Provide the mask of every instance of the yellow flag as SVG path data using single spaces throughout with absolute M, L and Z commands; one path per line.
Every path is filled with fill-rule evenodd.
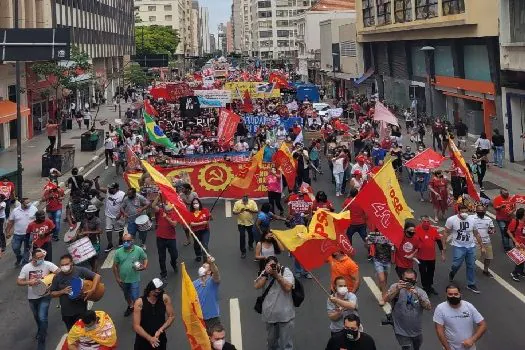
M 182 299 L 181 308 L 182 318 L 191 350 L 211 350 L 211 344 L 207 334 L 199 299 L 195 288 L 186 270 L 184 262 L 181 264 L 182 286 Z
M 250 163 L 247 168 L 242 169 L 231 182 L 232 186 L 244 189 L 248 189 L 254 179 L 254 176 L 258 168 L 261 166 L 263 158 L 264 147 L 262 147 L 252 158 Z

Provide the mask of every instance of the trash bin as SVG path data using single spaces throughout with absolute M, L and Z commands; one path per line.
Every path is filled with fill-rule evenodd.
M 60 147 L 60 152 L 54 153 L 50 155 L 46 153 L 42 155 L 42 166 L 41 177 L 48 177 L 51 168 L 57 168 L 61 173 L 65 173 L 71 170 L 74 166 L 75 150 L 75 146 L 72 144 L 67 144 Z
M 6 177 L 7 179 L 15 184 L 15 188 L 17 188 L 17 169 L 10 169 L 0 168 L 0 179 Z
M 81 151 L 95 151 L 99 149 L 103 146 L 104 138 L 104 130 L 102 129 L 96 129 L 96 131 L 98 135 L 98 139 L 96 143 L 91 140 L 91 132 L 86 132 L 81 135 Z

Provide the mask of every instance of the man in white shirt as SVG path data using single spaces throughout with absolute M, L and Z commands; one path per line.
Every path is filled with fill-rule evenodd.
M 41 295 L 40 293 L 36 293 L 33 287 L 41 283 L 41 279 L 52 273 L 58 273 L 60 270 L 56 265 L 49 261 L 45 261 L 46 251 L 37 247 L 33 252 L 31 261 L 23 266 L 17 280 L 17 285 L 22 286 L 28 286 L 28 292 L 27 292 L 29 304 L 35 320 L 37 324 L 37 350 L 45 350 L 45 344 L 48 326 L 48 311 L 51 299 L 48 293 Z
M 458 214 L 448 218 L 445 225 L 445 233 L 442 237 L 443 249 L 445 253 L 447 239 L 451 234 L 451 244 L 453 251 L 453 260 L 451 270 L 449 274 L 449 280 L 452 282 L 464 259 L 466 263 L 467 284 L 467 288 L 476 294 L 480 293 L 476 285 L 475 274 L 476 246 L 475 238 L 480 246 L 481 253 L 485 255 L 486 251 L 482 243 L 481 236 L 475 227 L 475 223 L 472 217 L 468 215 L 468 208 L 461 203 L 458 207 Z
M 242 139 L 235 145 L 234 150 L 238 152 L 246 152 L 249 150 L 249 146 L 247 142 L 243 139 Z
M 113 158 L 113 155 L 114 149 L 116 145 L 115 144 L 114 138 L 111 136 L 109 132 L 106 132 L 106 136 L 104 141 L 105 151 L 105 162 L 106 164 L 105 169 L 108 169 L 109 165 L 109 161 L 110 163 L 111 161 L 113 168 L 115 165 Z
M 482 246 L 476 244 L 477 256 L 484 264 L 483 274 L 488 277 L 494 278 L 489 269 L 490 264 L 493 258 L 493 250 L 490 235 L 495 232 L 494 224 L 492 219 L 486 215 L 486 207 L 479 203 L 476 207 L 476 214 L 471 216 L 474 222 L 474 227 L 480 235 Z M 481 253 L 481 247 L 483 246 L 485 249 L 485 254 Z
M 38 210 L 35 206 L 31 204 L 29 198 L 22 198 L 21 205 L 17 207 L 11 212 L 6 229 L 6 238 L 13 236 L 12 243 L 12 248 L 16 258 L 15 267 L 17 267 L 28 262 L 28 255 L 30 242 L 29 241 L 29 235 L 26 234 L 29 223 L 35 219 L 35 215 Z M 24 245 L 23 252 L 22 251 L 22 244 Z
M 106 194 L 105 207 L 105 215 L 106 235 L 108 242 L 105 252 L 109 252 L 113 249 L 112 236 L 114 230 L 119 238 L 119 246 L 122 242 L 122 236 L 124 228 L 124 224 L 123 220 L 117 219 L 120 215 L 123 200 L 126 194 L 119 189 L 118 183 L 113 183 L 108 186 L 108 188 L 101 188 L 98 182 L 98 178 L 94 178 L 95 188 L 100 192 Z
M 446 287 L 447 301 L 440 304 L 436 307 L 433 318 L 438 338 L 445 350 L 462 350 L 467 349 L 472 350 L 476 350 L 476 343 L 486 331 L 487 327 L 483 317 L 474 306 L 470 303 L 461 299 L 461 295 L 460 288 L 453 283 Z M 476 329 L 473 328 L 476 324 Z
M 370 170 L 368 166 L 365 162 L 365 158 L 362 156 L 357 156 L 356 159 L 357 163 L 353 165 L 351 170 L 351 174 L 353 174 L 357 171 L 361 171 L 363 181 L 366 181 L 368 177 L 368 174 Z

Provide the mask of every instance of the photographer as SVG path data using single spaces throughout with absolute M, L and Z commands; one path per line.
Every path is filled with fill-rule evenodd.
M 387 293 L 384 301 L 392 303 L 392 312 L 391 317 L 393 321 L 394 332 L 399 344 L 403 350 L 419 350 L 423 342 L 422 333 L 422 316 L 423 310 L 431 310 L 431 305 L 426 292 L 422 289 L 416 286 L 417 274 L 413 269 L 408 269 L 403 272 L 402 278 L 399 282 L 392 285 Z
M 264 288 L 266 295 L 262 303 L 262 320 L 266 323 L 267 335 L 267 349 L 272 350 L 293 349 L 293 335 L 295 311 L 291 293 L 294 286 L 294 278 L 290 269 L 279 264 L 276 257 L 271 256 L 266 259 L 265 270 L 254 282 L 254 288 L 259 289 Z

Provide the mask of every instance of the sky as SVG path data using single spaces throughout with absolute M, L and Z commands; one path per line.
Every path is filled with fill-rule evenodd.
M 232 0 L 199 0 L 199 5 L 202 7 L 208 7 L 209 11 L 209 28 L 210 34 L 214 34 L 217 38 L 217 28 L 220 22 L 225 23 L 230 19 L 231 15 L 231 10 Z

